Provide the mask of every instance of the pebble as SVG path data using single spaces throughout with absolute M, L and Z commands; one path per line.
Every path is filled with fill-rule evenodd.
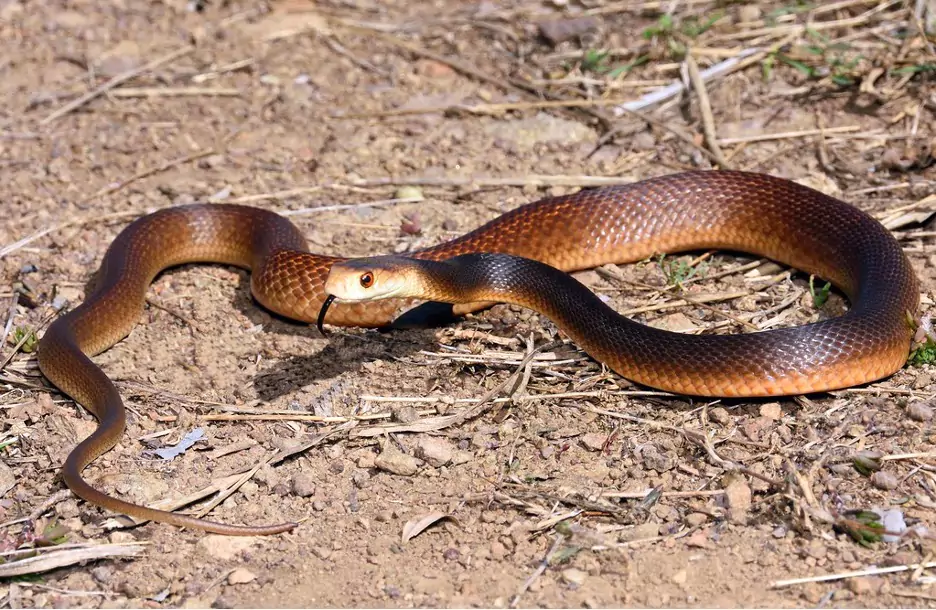
M 209 534 L 200 539 L 196 544 L 197 547 L 208 555 L 216 559 L 228 561 L 233 560 L 239 556 L 242 552 L 259 543 L 260 537 L 235 537 L 212 534 Z
M 933 409 L 928 403 L 919 401 L 910 404 L 907 411 L 911 419 L 923 422 L 927 422 L 933 419 Z
M 641 455 L 645 467 L 652 470 L 662 473 L 673 469 L 676 464 L 675 458 L 670 453 L 664 454 L 662 453 L 652 445 L 648 445 L 643 451 Z
M 761 8 L 752 3 L 748 3 L 741 6 L 739 10 L 739 17 L 741 22 L 751 22 L 760 19 L 761 15 Z
M 828 551 L 826 546 L 820 539 L 815 539 L 804 549 L 807 555 L 818 560 L 826 557 Z
M 587 573 L 582 570 L 575 568 L 567 568 L 561 572 L 562 580 L 568 584 L 579 586 L 583 585 L 587 577 Z
M 446 439 L 434 437 L 426 437 L 419 440 L 415 448 L 415 455 L 429 464 L 429 465 L 437 468 L 449 464 L 453 459 L 455 452 L 454 446 Z
M 392 444 L 388 442 L 381 453 L 375 460 L 375 466 L 379 469 L 387 471 L 397 475 L 408 476 L 415 475 L 418 470 L 418 464 L 416 458 L 403 453 L 396 449 Z
M 328 466 L 328 470 L 333 474 L 340 474 L 344 472 L 345 466 L 343 460 L 335 460 L 330 462 Z
M 653 134 L 648 131 L 643 131 L 635 134 L 633 136 L 630 143 L 634 150 L 641 151 L 653 150 L 657 145 L 657 141 Z
M 747 522 L 749 512 L 752 502 L 752 492 L 750 487 L 742 480 L 735 480 L 728 485 L 725 490 L 729 512 L 729 520 L 734 523 L 742 524 Z
M 622 531 L 619 537 L 620 541 L 625 542 L 652 538 L 658 536 L 660 532 L 660 524 L 653 522 L 647 522 Z
M 686 583 L 688 576 L 687 571 L 685 569 L 677 571 L 671 578 L 671 581 L 675 584 L 681 585 Z
M 291 487 L 294 494 L 300 497 L 309 497 L 314 495 L 316 491 L 316 479 L 311 473 L 305 472 L 300 472 L 293 476 L 291 482 Z
M 862 595 L 871 592 L 873 588 L 870 580 L 866 577 L 849 578 L 846 584 L 849 590 L 856 595 Z
M 884 471 L 877 471 L 872 474 L 870 479 L 872 484 L 879 489 L 888 490 L 894 490 L 899 484 L 899 480 L 894 475 Z
M 393 420 L 402 423 L 411 423 L 419 419 L 418 413 L 414 407 L 410 406 L 402 406 L 392 409 L 391 413 Z
M 779 403 L 768 403 L 761 406 L 759 411 L 761 416 L 768 418 L 772 420 L 777 420 L 781 419 L 783 413 Z
M 369 452 L 359 457 L 356 463 L 356 467 L 363 469 L 370 469 L 375 467 L 375 463 L 376 455 L 370 452 Z
M 236 568 L 228 575 L 227 582 L 232 585 L 244 584 L 252 582 L 257 578 L 254 573 L 244 568 Z
M 686 545 L 691 548 L 714 548 L 714 546 L 709 539 L 709 531 L 706 529 L 700 529 L 689 536 L 685 538 Z
M 424 197 L 422 189 L 416 186 L 400 186 L 394 194 L 394 199 L 423 199 Z
M 726 409 L 722 407 L 717 407 L 709 410 L 709 419 L 721 425 L 728 425 L 732 423 L 732 418 Z
M 824 589 L 819 584 L 812 582 L 814 583 L 807 583 L 802 587 L 801 595 L 807 602 L 813 605 L 819 604 L 824 596 Z
M 693 527 L 701 525 L 705 523 L 708 519 L 708 515 L 698 512 L 693 512 L 686 516 L 685 520 L 687 525 Z
M 498 541 L 491 542 L 490 550 L 490 554 L 493 559 L 498 560 L 502 560 L 507 554 L 507 549 L 504 544 Z
M 0 493 L 5 494 L 16 485 L 17 481 L 16 477 L 12 469 L 4 462 L 0 460 Z
M 601 451 L 607 440 L 607 435 L 602 433 L 588 433 L 582 436 L 582 443 L 585 447 L 587 449 L 591 451 Z
M 101 584 L 107 584 L 112 578 L 114 574 L 114 568 L 111 566 L 97 566 L 91 570 L 91 577 L 97 582 Z
M 595 17 L 588 16 L 575 18 L 547 21 L 540 23 L 539 28 L 540 33 L 550 44 L 555 45 L 577 38 L 594 30 L 598 27 L 598 21 Z

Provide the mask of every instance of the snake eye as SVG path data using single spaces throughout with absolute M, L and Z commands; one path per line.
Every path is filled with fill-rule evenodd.
M 374 275 L 370 272 L 366 272 L 360 276 L 360 283 L 363 288 L 369 288 L 373 285 L 374 281 Z

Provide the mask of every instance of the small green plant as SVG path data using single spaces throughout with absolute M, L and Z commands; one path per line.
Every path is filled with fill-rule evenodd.
M 831 282 L 826 282 L 825 285 L 817 289 L 814 283 L 814 276 L 810 276 L 809 284 L 809 288 L 813 301 L 814 305 L 817 309 L 821 309 L 827 301 L 832 287 Z
M 584 72 L 590 72 L 595 74 L 604 75 L 610 79 L 614 79 L 628 73 L 635 68 L 646 63 L 649 59 L 648 55 L 639 56 L 626 64 L 614 67 L 609 64 L 609 52 L 601 50 L 589 49 L 585 53 L 580 64 L 580 69 Z
M 672 15 L 666 14 L 661 16 L 656 24 L 645 29 L 642 33 L 643 38 L 647 40 L 659 39 L 665 41 L 670 51 L 676 56 L 684 56 L 687 49 L 687 41 L 697 38 L 713 27 L 724 15 L 720 10 L 705 19 L 692 16 L 686 18 L 678 24 L 674 22 Z
M 936 72 L 936 63 L 926 63 L 922 64 L 918 64 L 891 69 L 889 72 L 893 75 L 901 75 Z
M 880 460 L 881 455 L 873 452 L 863 451 L 857 454 L 853 459 L 853 465 L 858 472 L 865 476 L 869 476 L 874 472 L 878 471 L 882 468 L 882 464 Z
M 671 14 L 665 14 L 661 16 L 656 24 L 645 29 L 642 34 L 643 38 L 647 40 L 672 34 L 673 30 L 673 19 Z
M 22 327 L 18 327 L 13 330 L 12 337 L 14 343 L 18 345 L 22 341 L 21 348 L 23 352 L 32 353 L 35 349 L 38 342 L 38 338 L 32 330 Z
M 679 287 L 684 283 L 698 274 L 704 272 L 704 265 L 700 265 L 692 266 L 683 259 L 667 259 L 665 254 L 660 254 L 657 258 L 657 263 L 661 270 L 668 286 Z
M 880 517 L 876 512 L 861 510 L 849 511 L 848 516 L 839 518 L 836 523 L 836 527 L 847 534 L 856 542 L 860 545 L 865 547 L 869 547 L 873 544 L 881 541 L 883 534 L 887 532 L 880 521 Z
M 864 56 L 850 54 L 851 47 L 844 43 L 831 43 L 827 37 L 814 30 L 807 30 L 807 34 L 813 42 L 800 47 L 800 52 L 791 54 L 778 51 L 769 55 L 762 64 L 763 79 L 769 80 L 775 66 L 779 62 L 792 67 L 811 80 L 820 80 L 827 77 L 837 86 L 850 86 L 856 83 L 855 71 Z
M 608 51 L 593 49 L 588 49 L 585 52 L 581 62 L 581 70 L 584 72 L 604 73 L 610 69 L 607 65 Z
M 931 339 L 927 338 L 927 340 L 920 346 L 911 351 L 908 359 L 908 363 L 911 366 L 921 366 L 927 364 L 932 364 L 936 363 L 936 344 Z

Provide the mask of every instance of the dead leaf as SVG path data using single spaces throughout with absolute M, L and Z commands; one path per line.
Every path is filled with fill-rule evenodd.
M 417 520 L 410 520 L 404 524 L 402 532 L 402 542 L 405 543 L 421 533 L 434 524 L 444 519 L 448 519 L 459 525 L 458 520 L 450 514 L 441 512 L 432 512 Z

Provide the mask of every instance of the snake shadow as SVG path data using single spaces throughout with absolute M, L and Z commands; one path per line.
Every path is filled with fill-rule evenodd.
M 255 375 L 253 383 L 259 399 L 269 401 L 294 392 L 314 382 L 334 378 L 345 372 L 361 372 L 364 363 L 378 359 L 404 361 L 423 350 L 434 350 L 437 343 L 436 330 L 462 318 L 453 314 L 451 305 L 431 302 L 422 304 L 404 313 L 386 328 L 364 331 L 358 329 L 326 328 L 326 345 L 313 353 L 282 355 L 274 366 Z M 265 309 L 249 294 L 249 290 L 238 290 L 233 305 L 254 323 L 263 325 L 267 332 L 274 334 L 287 334 L 313 339 L 323 339 L 322 335 L 314 325 L 295 321 Z M 242 285 L 250 285 L 245 275 Z

